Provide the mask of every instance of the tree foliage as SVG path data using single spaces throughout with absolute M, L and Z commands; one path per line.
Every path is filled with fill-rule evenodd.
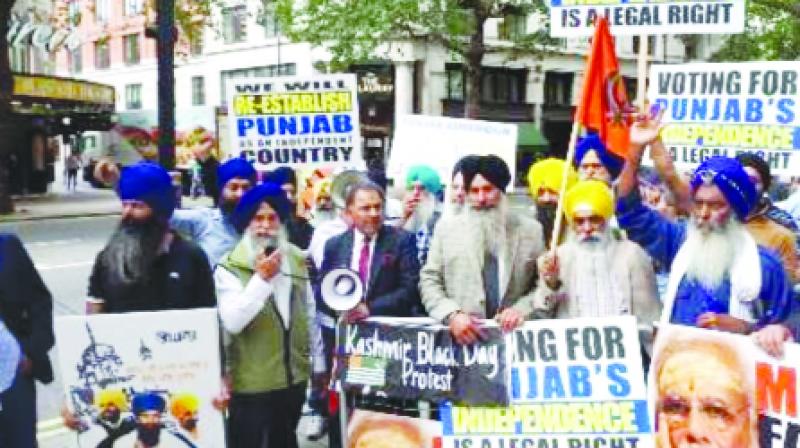
M 730 36 L 719 50 L 711 58 L 716 61 L 784 60 L 795 60 L 800 59 L 800 2 L 793 0 L 750 0 L 748 5 L 746 29 L 744 33 Z

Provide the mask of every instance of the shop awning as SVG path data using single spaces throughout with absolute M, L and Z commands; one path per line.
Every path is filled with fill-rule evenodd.
M 540 147 L 547 146 L 549 143 L 545 137 L 544 137 L 539 129 L 537 124 L 533 123 L 517 123 L 518 129 L 517 146 L 534 147 Z

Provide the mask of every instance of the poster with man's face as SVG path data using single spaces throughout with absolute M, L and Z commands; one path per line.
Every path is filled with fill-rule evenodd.
M 796 446 L 800 429 L 797 413 L 796 378 L 795 367 L 800 359 L 800 345 L 787 344 L 784 359 L 773 358 L 761 351 L 749 337 L 714 331 L 668 325 L 659 329 L 649 380 L 651 405 L 655 421 L 656 445 L 660 448 L 762 448 Z
M 76 436 L 76 447 L 124 448 L 143 447 L 153 448 L 224 447 L 223 415 L 211 405 L 220 388 L 220 366 L 218 325 L 216 311 L 212 309 L 196 310 L 58 317 L 55 324 L 61 372 L 68 408 L 81 420 L 81 427 Z

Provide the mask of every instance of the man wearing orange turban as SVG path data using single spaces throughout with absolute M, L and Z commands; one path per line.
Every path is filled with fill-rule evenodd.
M 613 194 L 605 182 L 596 180 L 585 180 L 577 183 L 568 191 L 564 199 L 565 215 L 572 232 L 567 241 L 558 247 L 555 255 L 548 251 L 538 259 L 540 278 L 534 297 L 534 307 L 537 318 L 568 318 L 634 315 L 639 319 L 643 342 L 649 347 L 652 337 L 652 324 L 660 315 L 660 304 L 657 297 L 655 278 L 649 257 L 637 244 L 615 236 L 608 224 L 614 210 Z

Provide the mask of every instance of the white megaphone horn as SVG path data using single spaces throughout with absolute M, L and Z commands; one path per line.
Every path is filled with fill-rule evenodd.
M 320 290 L 324 303 L 333 310 L 337 312 L 344 312 L 352 309 L 363 299 L 364 286 L 358 274 L 352 270 L 345 268 L 337 268 L 324 275 L 320 286 Z

